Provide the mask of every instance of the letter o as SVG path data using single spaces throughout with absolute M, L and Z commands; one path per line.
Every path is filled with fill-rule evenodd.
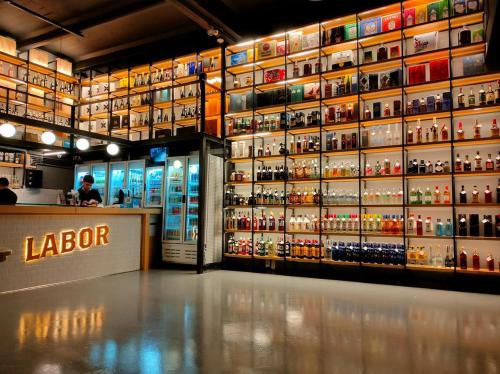
M 90 228 L 84 228 L 79 231 L 79 245 L 80 249 L 87 249 L 92 246 L 93 242 L 93 230 Z

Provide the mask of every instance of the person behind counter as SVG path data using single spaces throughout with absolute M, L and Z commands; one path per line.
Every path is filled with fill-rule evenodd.
M 96 206 L 102 202 L 102 198 L 97 190 L 92 188 L 93 183 L 94 185 L 94 180 L 93 176 L 89 175 L 85 175 L 83 179 L 83 183 L 82 187 L 78 190 L 80 202 L 81 206 Z
M 17 196 L 13 191 L 8 188 L 9 186 L 9 182 L 7 178 L 2 177 L 1 179 L 0 177 L 0 205 L 15 205 L 17 202 Z

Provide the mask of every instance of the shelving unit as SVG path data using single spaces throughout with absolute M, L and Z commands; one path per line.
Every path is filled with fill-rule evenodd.
M 78 128 L 132 140 L 143 140 L 190 133 L 201 132 L 201 86 L 199 74 L 206 73 L 205 94 L 205 133 L 221 137 L 221 49 L 217 48 L 197 53 L 119 70 L 98 71 L 92 70 L 81 72 L 82 97 L 78 112 Z
M 227 47 L 225 53 L 224 87 L 226 96 L 225 135 L 226 160 L 224 221 L 239 212 L 250 221 L 250 230 L 226 230 L 224 237 L 225 258 L 260 259 L 312 263 L 456 273 L 462 240 L 467 240 L 470 268 L 473 247 L 481 252 L 481 266 L 485 268 L 485 259 L 490 250 L 497 263 L 500 253 L 496 253 L 498 237 L 458 237 L 458 216 L 472 206 L 491 218 L 498 214 L 498 203 L 459 204 L 459 184 L 466 184 L 470 193 L 472 183 L 488 184 L 494 191 L 500 170 L 498 165 L 493 171 L 457 172 L 454 165 L 458 153 L 471 155 L 472 163 L 476 149 L 481 151 L 484 162 L 488 153 L 497 153 L 500 137 L 490 135 L 491 117 L 500 112 L 499 74 L 482 71 L 474 61 L 484 55 L 487 45 L 484 34 L 487 17 L 483 10 L 460 15 L 453 12 L 452 2 L 442 1 L 435 20 L 428 18 L 435 2 L 411 0 L 262 38 Z M 409 217 L 431 212 L 433 218 L 450 219 L 454 231 L 448 236 L 430 234 L 418 235 L 409 229 Z M 319 176 L 308 179 L 256 180 L 257 173 L 265 167 L 286 171 L 303 162 L 309 163 L 311 170 L 319 170 Z M 412 205 L 409 199 L 413 188 L 425 190 L 430 184 L 442 190 L 447 185 L 451 204 Z M 403 228 L 395 232 L 364 232 L 362 222 L 362 214 L 401 217 Z M 332 231 L 323 228 L 322 217 L 347 214 L 358 219 L 358 230 Z M 400 202 L 369 204 L 362 200 L 363 193 L 372 189 L 401 191 Z M 432 167 L 440 159 L 448 164 L 449 170 L 423 174 L 409 173 L 409 161 L 432 159 Z M 268 190 L 278 197 L 279 204 L 258 204 L 236 205 L 226 197 L 236 196 L 253 199 Z M 287 202 L 288 196 L 295 188 L 322 196 L 317 204 L 294 205 Z M 494 104 L 478 105 L 478 91 L 481 84 L 494 86 L 498 98 Z M 365 175 L 367 163 L 383 162 L 385 156 L 391 160 L 390 175 Z M 286 245 L 295 241 L 312 244 L 317 253 L 291 257 Z M 315 137 L 313 152 L 293 154 L 289 145 L 304 137 Z M 343 204 L 326 202 L 324 197 L 339 191 L 354 193 L 358 202 Z M 334 259 L 330 250 L 332 242 L 349 242 L 350 252 L 342 262 Z M 290 218 L 299 215 L 310 217 L 311 230 L 294 230 L 289 227 Z M 469 88 L 474 88 L 476 107 L 460 107 L 457 100 L 460 87 L 464 89 L 466 102 Z M 353 175 L 329 176 L 325 169 L 333 163 L 344 163 L 346 169 L 356 169 Z M 363 26 L 376 17 L 388 18 L 375 35 L 364 35 Z M 254 221 L 263 216 L 275 218 L 276 231 L 254 229 Z M 426 19 L 420 24 L 408 25 L 407 15 L 419 7 L 426 8 Z M 426 258 L 415 264 L 407 262 L 408 249 L 423 246 Z M 466 24 L 474 37 L 468 45 L 459 45 L 458 34 Z M 425 140 L 425 128 L 429 129 L 435 119 L 439 126 L 436 139 Z M 378 254 L 370 254 L 368 243 L 386 243 L 392 245 Z M 473 117 L 479 117 L 483 124 L 481 138 L 473 138 Z M 415 65 L 423 65 L 424 80 L 415 82 L 410 73 Z M 415 40 L 423 39 L 434 46 L 415 53 Z M 444 60 L 438 73 L 434 69 L 432 80 L 429 61 Z M 340 147 L 343 135 L 346 140 L 356 136 L 355 147 Z M 422 142 L 416 142 L 416 126 L 423 122 Z M 239 237 L 245 247 L 244 254 L 229 253 L 233 247 L 239 248 Z M 338 141 L 338 149 L 328 147 L 333 131 Z M 463 122 L 465 139 L 458 139 L 458 122 Z M 447 245 L 453 266 L 444 266 Z M 377 51 L 386 47 L 386 58 L 378 59 Z M 245 181 L 230 180 L 235 174 L 245 175 Z M 440 130 L 445 123 L 449 135 L 444 139 Z M 395 160 L 400 163 L 400 172 L 393 173 Z M 368 76 L 378 72 L 375 86 Z M 284 220 L 285 228 L 277 230 L 279 220 Z M 375 116 L 375 105 L 380 104 L 380 116 Z M 408 129 L 413 129 L 414 142 L 408 136 Z M 385 103 L 389 105 L 390 114 L 384 115 Z M 434 249 L 432 260 L 439 263 L 431 265 L 431 245 Z M 427 111 L 431 95 L 433 110 Z M 435 40 L 425 33 L 436 32 Z M 305 124 L 297 126 L 301 115 Z M 367 107 L 372 115 L 366 117 Z M 448 14 L 442 9 L 448 5 Z

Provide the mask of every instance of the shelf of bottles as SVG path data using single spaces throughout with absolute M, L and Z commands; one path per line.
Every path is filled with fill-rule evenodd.
M 79 110 L 79 128 L 131 140 L 145 140 L 201 131 L 200 73 L 207 74 L 205 109 L 206 132 L 221 137 L 220 125 L 221 79 L 221 49 L 217 48 L 200 53 L 119 70 L 113 70 L 106 72 L 93 70 L 81 72 L 82 95 Z
M 71 126 L 71 119 L 72 107 L 78 98 L 79 87 L 77 79 L 71 75 L 71 64 L 50 54 L 37 50 L 30 50 L 14 56 L 0 51 L 0 112 L 15 116 L 67 127 Z
M 227 47 L 225 72 L 227 111 L 225 117 L 225 257 L 388 268 L 480 273 L 500 258 L 497 248 L 500 237 L 500 186 L 496 186 L 500 176 L 499 129 L 495 120 L 500 112 L 500 75 L 484 71 L 484 30 L 486 17 L 480 1 L 408 1 Z M 480 258 L 479 272 L 472 257 L 477 253 Z M 491 273 L 500 274 L 499 262 Z

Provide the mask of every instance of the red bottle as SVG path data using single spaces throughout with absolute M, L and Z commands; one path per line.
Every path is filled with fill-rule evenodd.
M 461 269 L 466 270 L 467 268 L 467 254 L 464 248 L 462 248 L 462 249 L 459 256 L 460 268 Z
M 494 271 L 494 260 L 491 253 L 490 253 L 487 258 L 486 260 L 487 264 L 487 267 L 489 271 Z
M 473 254 L 473 270 L 479 270 L 480 268 L 480 260 L 479 255 L 476 249 L 475 251 L 474 249 Z
M 417 235 L 421 236 L 422 234 L 423 236 L 423 223 L 420 215 L 418 215 L 417 224 Z

